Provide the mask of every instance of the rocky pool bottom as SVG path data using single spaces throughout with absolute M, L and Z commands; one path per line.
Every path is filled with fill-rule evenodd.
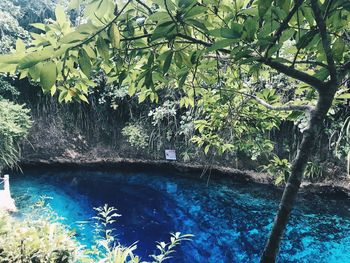
M 130 245 L 138 240 L 138 248 L 136 253 L 146 260 L 150 254 L 155 253 L 155 241 L 168 241 L 170 232 L 190 233 L 195 235 L 192 242 L 185 242 L 178 248 L 175 257 L 167 262 L 185 263 L 202 262 L 218 263 L 223 262 L 258 262 L 275 214 L 282 193 L 269 186 L 238 182 L 226 178 L 216 178 L 213 173 L 208 186 L 206 177 L 201 178 L 199 174 L 180 174 L 168 170 L 153 172 L 129 172 L 85 170 L 62 170 L 36 169 L 12 176 L 11 181 L 13 195 L 21 212 L 25 214 L 29 208 L 44 196 L 49 198 L 45 200 L 57 214 L 64 218 L 62 222 L 77 233 L 77 238 L 82 244 L 91 245 L 94 234 L 94 224 L 92 218 L 95 214 L 93 208 L 106 204 L 116 207 L 121 216 L 115 224 L 117 238 L 123 245 Z M 282 244 L 279 262 L 325 262 L 329 263 L 342 262 L 350 262 L 350 199 L 343 196 L 329 195 L 305 194 L 300 196 Z

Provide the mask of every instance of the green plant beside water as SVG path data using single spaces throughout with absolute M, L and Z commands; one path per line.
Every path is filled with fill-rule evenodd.
M 0 262 L 7 263 L 17 262 L 54 263 L 65 263 L 74 262 L 91 263 L 96 262 L 131 263 L 160 263 L 165 261 L 170 258 L 175 251 L 175 247 L 179 245 L 183 241 L 191 240 L 192 235 L 178 233 L 172 233 L 169 242 L 158 242 L 156 246 L 158 253 L 150 256 L 151 261 L 142 261 L 140 257 L 136 255 L 137 242 L 127 247 L 123 246 L 119 241 L 114 238 L 112 225 L 120 215 L 118 214 L 116 209 L 107 205 L 94 209 L 98 212 L 95 218 L 96 222 L 96 238 L 95 243 L 91 248 L 87 248 L 81 245 L 75 238 L 74 232 L 70 231 L 65 225 L 61 224 L 59 216 L 53 212 L 49 206 L 45 205 L 45 198 L 41 198 L 33 208 L 33 213 L 26 215 L 24 219 L 20 219 L 13 217 L 9 214 L 4 212 L 0 213 Z

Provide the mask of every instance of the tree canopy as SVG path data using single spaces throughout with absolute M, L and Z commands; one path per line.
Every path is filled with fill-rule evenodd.
M 231 148 L 217 133 L 230 123 L 237 140 L 244 134 L 253 134 L 258 131 L 266 131 L 278 125 L 280 118 L 300 118 L 300 113 L 267 113 L 266 108 L 270 110 L 306 110 L 315 105 L 318 90 L 322 90 L 332 74 L 326 53 L 333 53 L 335 66 L 341 73 L 339 84 L 344 84 L 344 78 L 349 67 L 349 5 L 348 1 L 317 2 L 318 10 L 323 13 L 330 50 L 325 50 L 321 34 L 317 28 L 317 19 L 312 10 L 312 1 L 177 1 L 135 1 L 119 2 L 116 6 L 112 0 L 72 1 L 69 9 L 79 8 L 82 17 L 78 25 L 73 24 L 60 6 L 55 10 L 56 20 L 45 24 L 31 24 L 35 29 L 28 47 L 18 38 L 15 53 L 0 58 L 1 71 L 12 72 L 20 71 L 20 79 L 28 76 L 34 81 L 39 82 L 45 92 L 59 93 L 59 100 L 68 102 L 73 99 L 87 101 L 88 90 L 96 85 L 91 78 L 102 72 L 107 82 L 121 88 L 126 87 L 130 96 L 136 95 L 140 103 L 147 99 L 156 103 L 160 89 L 173 88 L 181 94 L 180 107 L 201 107 L 211 118 L 198 121 L 197 128 L 202 135 L 193 139 L 207 149 L 213 145 L 222 152 Z M 341 85 L 336 95 L 340 100 L 350 98 L 347 89 Z M 253 121 L 254 125 L 237 125 Z M 250 151 L 254 157 L 254 147 Z

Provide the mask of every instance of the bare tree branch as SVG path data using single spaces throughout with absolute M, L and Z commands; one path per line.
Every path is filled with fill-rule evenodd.
M 313 107 L 309 105 L 292 105 L 278 106 L 274 106 L 268 103 L 264 100 L 254 95 L 248 93 L 242 92 L 236 92 L 246 96 L 252 98 L 262 105 L 268 109 L 278 111 L 296 111 L 294 110 L 301 111 L 312 111 L 313 109 Z

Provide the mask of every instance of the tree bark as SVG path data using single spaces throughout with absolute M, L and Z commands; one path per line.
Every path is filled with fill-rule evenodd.
M 296 199 L 306 165 L 312 153 L 315 140 L 317 134 L 322 125 L 328 111 L 332 105 L 336 90 L 336 85 L 329 84 L 327 88 L 319 92 L 319 96 L 316 107 L 312 112 L 308 124 L 308 128 L 304 131 L 302 141 L 292 165 L 291 172 L 282 196 L 277 214 L 274 221 L 273 227 L 260 260 L 261 263 L 274 263 L 278 254 L 280 243 L 282 238 L 292 209 Z

